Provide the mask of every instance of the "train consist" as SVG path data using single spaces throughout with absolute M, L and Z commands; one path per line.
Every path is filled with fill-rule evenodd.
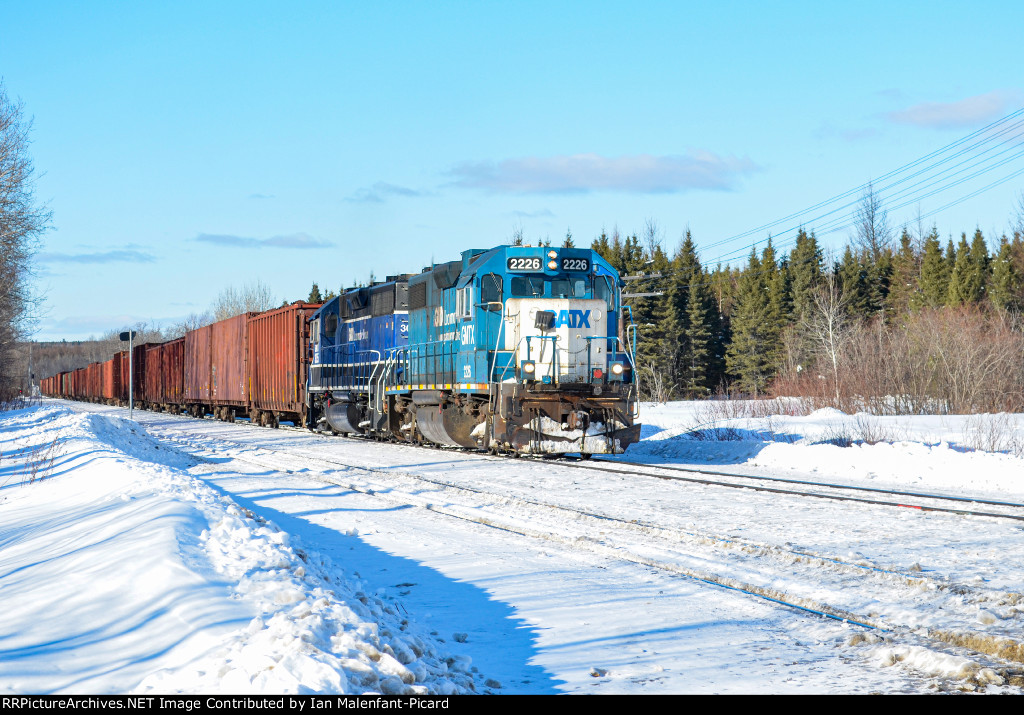
M 242 416 L 267 427 L 289 422 L 312 430 L 405 442 L 466 447 L 511 454 L 618 453 L 639 439 L 633 323 L 621 302 L 621 282 L 613 267 L 590 249 L 502 246 L 488 250 L 464 250 L 461 259 L 344 292 L 324 304 L 296 303 L 262 313 L 245 314 L 209 325 L 166 343 L 135 346 L 132 356 L 132 397 L 139 407 L 232 421 Z M 129 362 L 126 350 L 108 361 L 47 378 L 41 382 L 42 394 L 114 404 L 128 404 Z

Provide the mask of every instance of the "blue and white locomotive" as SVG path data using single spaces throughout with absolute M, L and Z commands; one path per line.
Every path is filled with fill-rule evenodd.
M 323 306 L 311 319 L 311 363 L 307 396 L 312 427 L 397 439 L 520 454 L 581 453 L 618 453 L 639 439 L 640 426 L 635 424 L 637 396 L 628 314 L 622 311 L 619 275 L 600 255 L 590 249 L 502 246 L 493 249 L 464 251 L 460 260 L 434 266 L 416 275 L 389 278 L 385 283 L 347 292 Z

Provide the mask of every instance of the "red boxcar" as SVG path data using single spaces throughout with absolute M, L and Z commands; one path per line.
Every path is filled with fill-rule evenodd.
M 102 376 L 100 363 L 92 363 L 85 368 L 85 392 L 84 396 L 90 401 L 94 402 L 98 400 L 102 397 Z
M 117 352 L 113 359 L 118 362 L 121 378 L 117 398 L 118 403 L 127 406 L 129 397 L 129 363 L 128 350 Z
M 307 320 L 322 304 L 296 302 L 278 309 L 250 316 L 247 321 L 248 329 L 248 362 L 250 414 L 255 423 L 275 426 L 282 420 L 289 420 L 303 425 L 306 409 L 304 400 L 307 365 L 308 325 Z
M 247 319 L 256 313 L 243 314 L 214 323 L 211 327 L 210 350 L 211 361 L 210 376 L 211 403 L 217 406 L 227 406 L 247 408 L 249 400 L 246 377 L 246 335 Z
M 145 352 L 145 380 L 144 399 L 147 407 L 151 409 L 165 404 L 162 372 L 159 368 L 162 362 L 161 357 L 163 344 L 147 344 Z
M 185 342 L 183 367 L 184 393 L 184 403 L 196 408 L 191 411 L 198 414 L 198 406 L 209 405 L 211 401 L 210 361 L 212 326 L 205 326 L 185 334 Z
M 115 358 L 100 364 L 101 378 L 101 396 L 104 402 L 113 403 L 118 397 L 120 390 L 121 375 L 120 370 L 120 362 Z
M 161 352 L 159 369 L 162 375 L 161 382 L 166 408 L 175 411 L 183 402 L 183 367 L 185 338 L 183 337 L 163 344 Z M 149 369 L 153 370 L 157 369 L 156 364 L 150 364 Z
M 132 389 L 134 402 L 137 404 L 145 401 L 146 377 L 146 357 L 147 351 L 150 345 L 145 343 L 133 346 L 132 363 L 133 382 Z

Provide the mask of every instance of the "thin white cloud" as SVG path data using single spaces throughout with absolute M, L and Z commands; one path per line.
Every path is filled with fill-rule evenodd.
M 530 211 L 514 210 L 511 214 L 515 216 L 523 218 L 552 218 L 556 215 L 547 208 L 535 211 L 529 212 Z
M 900 111 L 889 112 L 885 116 L 889 121 L 927 128 L 944 129 L 969 128 L 990 122 L 1007 113 L 1009 105 L 1014 98 L 1014 93 L 1000 90 L 949 103 L 931 102 L 921 103 Z
M 377 182 L 370 188 L 364 188 L 359 190 L 352 196 L 345 200 L 358 203 L 381 203 L 390 197 L 415 198 L 430 195 L 426 192 L 412 189 L 405 187 L 384 182 Z
M 38 255 L 36 260 L 42 263 L 64 263 L 101 264 L 117 262 L 142 263 L 154 262 L 157 258 L 150 254 L 134 250 L 113 250 L 113 251 L 77 254 L 55 253 L 42 253 Z
M 465 162 L 454 167 L 450 173 L 456 179 L 454 185 L 464 188 L 479 189 L 495 193 L 547 194 L 586 193 L 597 191 L 616 191 L 632 193 L 672 193 L 693 190 L 731 190 L 738 178 L 759 168 L 748 158 L 724 157 L 705 151 L 693 151 L 686 155 L 655 156 L 646 154 L 610 158 L 592 154 L 538 158 L 532 157 L 500 161 Z
M 297 233 L 292 235 L 278 236 L 262 239 L 221 234 L 199 234 L 195 240 L 201 242 L 224 246 L 240 248 L 256 248 L 273 247 L 299 249 L 314 249 L 332 247 L 333 243 L 315 238 L 305 233 Z
M 44 341 L 48 339 L 58 340 L 62 339 L 80 340 L 90 336 L 99 335 L 118 328 L 139 322 L 139 318 L 123 315 L 79 315 L 58 319 L 45 318 L 41 320 L 35 339 Z

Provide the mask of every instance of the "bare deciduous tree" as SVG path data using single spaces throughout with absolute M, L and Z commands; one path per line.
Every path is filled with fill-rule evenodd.
M 1014 234 L 1024 240 L 1024 191 L 1021 191 L 1018 195 L 1017 203 L 1012 230 Z
M 674 384 L 668 384 L 662 371 L 658 369 L 653 361 L 639 366 L 638 375 L 638 387 L 641 399 L 647 400 L 664 404 L 670 397 L 675 386 Z
M 854 215 L 854 227 L 856 232 L 854 243 L 862 253 L 869 255 L 873 261 L 877 262 L 882 252 L 891 246 L 893 238 L 893 232 L 888 223 L 888 217 L 881 198 L 873 189 L 873 185 L 870 182 Z
M 17 341 L 31 328 L 32 310 L 38 299 L 33 295 L 29 281 L 31 274 L 30 260 L 37 248 L 40 237 L 50 224 L 51 213 L 47 207 L 36 200 L 34 166 L 28 151 L 31 121 L 24 118 L 22 104 L 9 98 L 0 82 L 0 402 L 9 397 L 15 390 L 12 379 Z
M 849 321 L 846 310 L 848 299 L 843 293 L 838 279 L 833 273 L 829 273 L 822 284 L 818 286 L 813 295 L 814 310 L 800 323 L 811 339 L 814 349 L 830 368 L 836 407 L 840 402 L 840 366 L 849 332 Z
M 220 321 L 247 312 L 261 312 L 277 307 L 277 300 L 267 285 L 258 279 L 245 284 L 240 288 L 230 286 L 222 290 L 211 307 L 214 321 Z
M 524 246 L 524 228 L 520 222 L 513 227 L 513 232 L 510 238 L 510 245 L 515 246 Z
M 647 250 L 647 255 L 652 256 L 661 245 L 662 239 L 661 230 L 656 220 L 652 218 L 646 218 L 643 233 L 643 239 L 644 245 Z
M 205 311 L 201 313 L 191 313 L 179 322 L 173 324 L 163 332 L 166 340 L 172 340 L 184 336 L 186 332 L 192 331 L 210 324 L 214 321 L 210 311 Z

